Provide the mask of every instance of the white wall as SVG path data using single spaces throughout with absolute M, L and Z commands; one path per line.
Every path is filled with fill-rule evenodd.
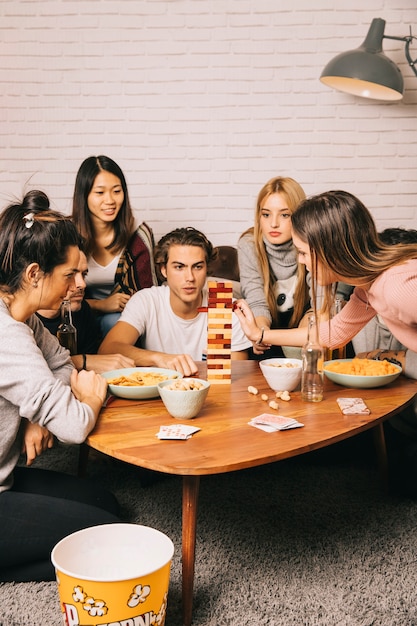
M 45 189 L 55 208 L 69 214 L 75 174 L 84 157 L 104 153 L 116 160 L 125 172 L 138 219 L 147 219 L 157 238 L 178 225 L 193 225 L 204 231 L 215 244 L 236 243 L 239 234 L 252 222 L 256 194 L 267 179 L 278 174 L 295 177 L 309 194 L 332 188 L 343 188 L 357 194 L 370 207 L 380 229 L 395 225 L 417 228 L 417 80 L 405 60 L 403 42 L 384 40 L 384 51 L 400 66 L 405 79 L 406 93 L 402 103 L 377 103 L 332 91 L 318 81 L 322 68 L 337 53 L 360 46 L 374 17 L 386 19 L 386 35 L 406 36 L 411 24 L 417 36 L 417 0 L 330 0 L 294 0 L 290 3 L 274 0 L 0 0 L 0 206 L 32 187 Z M 413 45 L 413 58 L 417 56 L 417 45 Z

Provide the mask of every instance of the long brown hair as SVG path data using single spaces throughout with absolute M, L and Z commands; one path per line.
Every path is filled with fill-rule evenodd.
M 393 266 L 417 257 L 417 244 L 385 244 L 379 236 L 372 215 L 360 200 L 350 193 L 336 190 L 316 195 L 303 201 L 292 217 L 293 232 L 309 246 L 312 262 L 311 272 L 314 290 L 317 283 L 317 267 L 320 262 L 324 271 L 329 270 L 341 277 L 340 279 L 348 284 L 357 284 L 358 279 L 365 284 L 371 283 L 379 277 L 381 273 Z M 333 298 L 333 288 L 328 284 L 325 288 L 325 299 L 324 308 L 329 311 Z
M 85 241 L 85 252 L 88 257 L 93 252 L 95 245 L 95 235 L 90 212 L 88 206 L 88 197 L 98 174 L 103 171 L 110 172 L 119 179 L 124 195 L 124 199 L 116 220 L 113 221 L 114 233 L 113 241 L 105 248 L 118 253 L 125 249 L 132 235 L 134 227 L 134 218 L 130 202 L 125 176 L 117 163 L 107 156 L 89 156 L 81 165 L 76 176 L 73 200 L 72 218 L 74 222 Z
M 265 297 L 274 325 L 279 325 L 279 313 L 274 288 L 276 280 L 271 270 L 260 224 L 260 219 L 265 200 L 271 195 L 278 193 L 285 198 L 289 210 L 292 215 L 299 205 L 306 197 L 305 193 L 300 184 L 290 177 L 274 177 L 263 186 L 258 195 L 255 212 L 254 226 L 244 232 L 241 237 L 249 234 L 253 235 L 256 254 L 263 280 Z M 297 282 L 294 297 L 294 310 L 289 323 L 290 327 L 297 326 L 303 315 L 309 299 L 309 292 L 306 280 L 306 271 L 304 265 L 298 263 L 297 272 Z

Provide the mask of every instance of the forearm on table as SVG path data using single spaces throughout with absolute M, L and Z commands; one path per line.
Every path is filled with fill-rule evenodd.
M 95 395 L 90 395 L 80 399 L 83 403 L 88 405 L 92 410 L 94 415 L 94 419 L 96 420 L 97 419 L 101 409 L 103 405 L 103 401 L 102 400 L 99 396 Z

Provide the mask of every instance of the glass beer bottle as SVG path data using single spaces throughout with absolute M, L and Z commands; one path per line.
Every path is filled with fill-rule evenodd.
M 308 332 L 307 341 L 302 350 L 302 367 L 301 396 L 302 400 L 312 402 L 320 402 L 323 398 L 323 372 L 324 352 L 323 348 L 319 342 L 318 335 L 318 331 L 315 314 L 308 316 Z
M 69 350 L 71 355 L 76 354 L 77 348 L 77 331 L 75 327 L 72 323 L 71 305 L 69 300 L 63 300 L 61 307 L 61 322 L 57 330 L 57 337 L 61 345 Z

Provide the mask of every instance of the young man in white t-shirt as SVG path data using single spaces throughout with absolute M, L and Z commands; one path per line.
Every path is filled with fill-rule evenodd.
M 199 312 L 199 307 L 207 307 L 207 292 L 206 288 L 207 268 L 213 254 L 213 246 L 203 234 L 192 227 L 175 229 L 161 239 L 155 249 L 155 260 L 161 274 L 166 280 L 166 284 L 141 290 L 134 294 L 127 304 L 117 324 L 109 331 L 99 349 L 99 354 L 120 353 L 134 360 L 136 366 L 153 366 L 174 369 L 186 376 L 195 374 L 199 371 L 195 361 L 205 360 L 207 345 L 207 313 Z M 233 312 L 232 339 L 232 359 L 247 359 L 251 344 L 245 336 L 237 318 Z

